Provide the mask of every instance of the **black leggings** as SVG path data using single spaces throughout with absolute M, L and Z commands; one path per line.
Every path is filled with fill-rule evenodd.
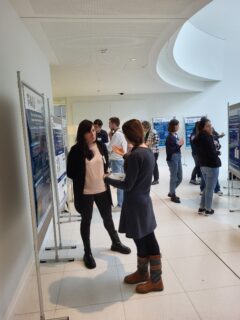
M 82 217 L 80 229 L 81 236 L 83 241 L 84 245 L 86 251 L 90 250 L 90 228 L 92 217 L 93 209 L 93 205 L 95 201 L 101 216 L 103 220 L 104 226 L 110 235 L 112 235 L 115 231 L 115 229 L 112 217 L 112 213 L 111 204 L 108 193 L 106 192 L 105 192 L 97 194 L 93 195 L 85 195 L 83 196 L 83 200 L 82 207 L 84 208 L 81 212 L 81 217 Z
M 151 233 L 144 237 L 139 239 L 134 239 L 137 249 L 137 255 L 142 258 L 152 255 L 160 255 L 160 251 L 158 243 L 155 236 L 154 232 Z
M 153 173 L 154 181 L 160 180 L 159 179 L 159 172 L 158 165 L 157 161 L 159 156 L 159 153 L 154 153 L 155 160 L 155 164 Z

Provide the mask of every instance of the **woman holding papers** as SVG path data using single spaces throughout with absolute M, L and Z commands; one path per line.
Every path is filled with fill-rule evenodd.
M 124 282 L 130 284 L 138 284 L 135 290 L 139 293 L 147 293 L 153 291 L 163 291 L 161 263 L 161 256 L 159 246 L 154 233 L 156 227 L 156 223 L 150 193 L 150 189 L 152 180 L 152 176 L 155 164 L 155 159 L 153 153 L 144 143 L 144 132 L 140 121 L 133 119 L 125 123 L 122 128 L 123 132 L 128 143 L 133 146 L 132 150 L 124 156 L 125 160 L 124 166 L 126 175 L 123 181 L 106 176 L 105 183 L 124 190 L 124 197 L 120 220 L 119 233 L 126 233 L 126 236 L 133 239 L 137 248 L 137 271 L 130 275 L 125 277 Z M 120 148 L 115 148 L 115 152 L 124 153 Z M 148 269 L 150 263 L 150 276 Z

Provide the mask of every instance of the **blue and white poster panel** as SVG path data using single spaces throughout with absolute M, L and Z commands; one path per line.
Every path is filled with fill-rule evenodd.
M 165 118 L 161 117 L 159 118 L 153 118 L 153 128 L 155 129 L 159 136 L 159 145 L 161 148 L 165 147 L 166 137 L 167 139 L 168 133 L 168 125 L 171 119 L 175 118 L 173 117 Z
M 236 105 L 229 106 L 229 111 L 228 109 L 229 115 L 229 169 L 233 174 L 239 178 L 240 178 L 240 104 L 236 104 Z
M 192 117 L 186 117 L 184 118 L 185 128 L 185 145 L 186 149 L 190 149 L 191 148 L 190 139 L 191 134 L 195 126 L 195 123 L 201 119 L 201 116 L 196 116 Z
M 52 125 L 53 135 L 54 145 L 55 157 L 55 161 L 57 180 L 58 199 L 60 208 L 63 208 L 67 200 L 67 183 L 66 164 L 65 143 L 64 129 L 62 123 L 61 118 L 57 117 L 52 117 Z
M 23 96 L 27 122 L 27 127 L 30 145 L 31 163 L 32 169 L 35 204 L 37 217 L 36 218 L 39 231 L 52 207 L 52 196 L 51 179 L 49 161 L 49 152 L 47 142 L 47 132 L 45 118 L 44 98 L 26 86 L 23 86 Z

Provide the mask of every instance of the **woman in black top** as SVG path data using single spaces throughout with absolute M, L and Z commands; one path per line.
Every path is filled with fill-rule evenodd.
M 194 160 L 195 166 L 192 172 L 191 176 L 190 183 L 196 185 L 200 185 L 200 183 L 197 179 L 197 178 L 200 179 L 201 177 L 201 172 L 198 157 L 197 158 L 195 143 L 194 145 L 193 141 L 197 134 L 198 126 L 199 122 L 198 120 L 195 124 L 195 126 L 190 136 L 190 143 L 192 151 L 192 156 Z
M 167 159 L 167 163 L 169 167 L 170 173 L 170 190 L 168 196 L 172 199 L 170 200 L 176 203 L 180 203 L 180 199 L 176 195 L 176 189 L 180 184 L 182 180 L 182 173 L 181 152 L 181 148 L 184 143 L 184 139 L 179 139 L 177 132 L 179 129 L 179 121 L 175 119 L 172 119 L 169 123 L 168 129 L 169 133 L 166 139 L 166 144 L 165 142 L 166 147 Z
M 91 269 L 96 267 L 95 261 L 92 255 L 90 243 L 90 227 L 93 210 L 93 203 L 95 202 L 98 208 L 104 223 L 104 225 L 109 234 L 112 241 L 112 245 L 111 250 L 127 254 L 131 253 L 130 249 L 122 244 L 115 229 L 112 217 L 112 203 L 110 189 L 104 182 L 104 175 L 108 169 L 108 152 L 106 147 L 103 143 L 96 141 L 96 132 L 92 122 L 84 119 L 79 125 L 76 139 L 77 143 L 72 147 L 68 156 L 67 167 L 67 176 L 73 180 L 74 202 L 76 210 L 80 213 L 82 218 L 81 223 L 81 236 L 83 241 L 85 253 L 83 259 L 87 268 Z
M 199 211 L 200 214 L 203 213 L 206 215 L 213 214 L 212 204 L 213 196 L 214 189 L 218 180 L 219 172 L 219 168 L 221 165 L 221 161 L 219 157 L 220 153 L 216 148 L 214 142 L 212 126 L 210 120 L 204 117 L 200 121 L 198 127 L 199 132 L 193 141 L 196 147 L 197 154 L 200 164 L 202 175 L 203 180 L 204 178 L 205 186 L 201 199 Z
M 124 135 L 127 140 L 133 147 L 131 151 L 125 156 L 125 172 L 126 176 L 124 181 L 116 180 L 106 176 L 105 182 L 113 186 L 124 190 L 124 197 L 120 220 L 119 232 L 125 233 L 128 238 L 133 238 L 137 248 L 138 260 L 138 267 L 136 272 L 126 277 L 124 281 L 129 284 L 136 284 L 142 282 L 146 283 L 140 284 L 135 288 L 138 293 L 147 293 L 151 291 L 162 291 L 163 289 L 160 252 L 158 244 L 153 231 L 156 227 L 156 223 L 150 193 L 152 176 L 155 164 L 155 159 L 151 150 L 143 143 L 144 139 L 144 132 L 140 121 L 134 119 L 125 123 L 122 128 Z M 150 278 L 148 271 L 148 265 L 150 261 Z

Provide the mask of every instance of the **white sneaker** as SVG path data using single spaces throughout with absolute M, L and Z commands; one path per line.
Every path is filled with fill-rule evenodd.
M 223 192 L 222 191 L 218 191 L 216 194 L 220 196 L 223 196 Z
M 114 207 L 112 208 L 112 212 L 120 212 L 121 211 L 121 207 L 119 206 Z

